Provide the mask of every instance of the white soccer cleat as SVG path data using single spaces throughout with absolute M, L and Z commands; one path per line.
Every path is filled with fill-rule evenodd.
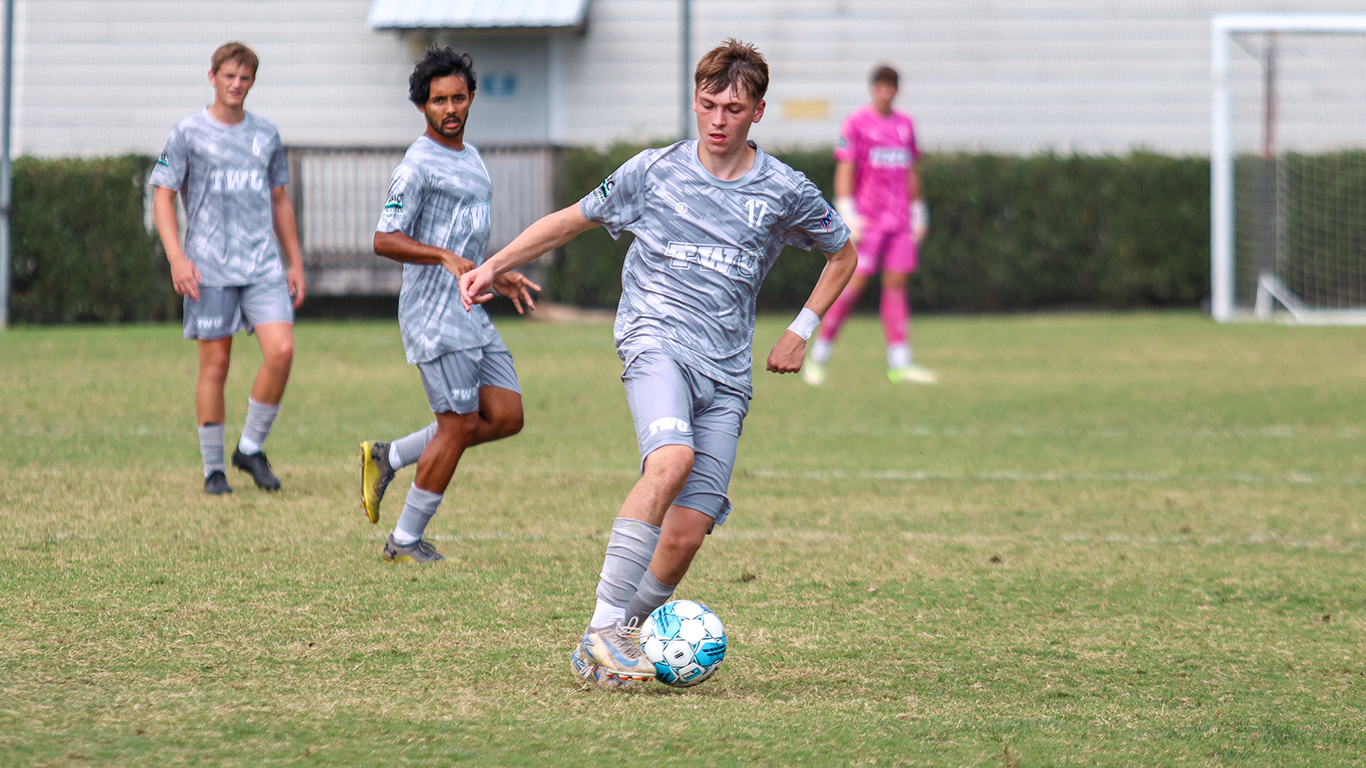
M 602 673 L 610 677 L 626 680 L 648 681 L 655 679 L 655 669 L 653 663 L 645 657 L 638 643 L 639 630 L 633 627 L 627 627 L 618 622 L 611 627 L 599 628 L 590 628 L 583 634 L 580 645 L 583 657 L 599 667 Z
M 583 679 L 599 688 L 606 690 L 615 690 L 639 688 L 639 682 L 632 680 L 624 680 L 609 676 L 600 667 L 584 656 L 582 646 L 576 646 L 570 657 L 571 670 L 575 676 Z
M 826 366 L 816 362 L 809 357 L 804 363 L 801 372 L 802 379 L 808 384 L 812 386 L 820 386 L 826 381 L 827 375 Z
M 916 365 L 909 365 L 902 367 L 889 369 L 887 375 L 890 382 L 895 383 L 907 383 L 934 384 L 938 382 L 938 374 L 931 369 Z

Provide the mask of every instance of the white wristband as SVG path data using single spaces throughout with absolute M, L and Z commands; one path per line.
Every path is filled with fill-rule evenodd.
M 788 330 L 794 333 L 804 340 L 808 340 L 811 335 L 819 325 L 821 319 L 814 311 L 804 307 L 794 321 L 789 325 Z

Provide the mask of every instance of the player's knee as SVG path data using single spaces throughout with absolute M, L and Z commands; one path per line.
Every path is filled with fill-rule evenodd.
M 515 411 L 502 415 L 498 423 L 497 430 L 499 437 L 509 437 L 517 434 L 524 428 L 524 415 L 520 408 Z
M 273 368 L 286 368 L 291 365 L 294 352 L 294 343 L 292 338 L 275 341 L 263 350 L 263 357 L 266 365 Z
M 225 382 L 228 374 L 230 361 L 228 355 L 202 357 L 200 363 L 199 378 L 204 381 L 216 383 L 221 385 Z
M 894 272 L 885 272 L 882 277 L 882 285 L 885 290 L 905 290 L 908 281 L 908 277 L 906 273 Z
M 662 534 L 658 546 L 663 549 L 664 555 L 670 563 L 688 563 L 700 548 L 705 540 L 705 531 L 695 531 L 687 530 L 683 531 L 669 530 Z
M 646 457 L 644 474 L 660 485 L 681 488 L 690 474 L 694 463 L 694 453 L 691 448 L 681 445 L 666 445 L 655 450 Z
M 463 446 L 468 446 L 472 441 L 478 427 L 478 412 L 474 412 L 467 414 L 459 414 L 451 413 L 439 414 L 437 418 L 437 433 L 433 439 L 448 442 L 458 443 Z

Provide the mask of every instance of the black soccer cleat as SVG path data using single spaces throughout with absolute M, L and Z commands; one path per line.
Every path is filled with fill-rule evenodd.
M 225 472 L 221 470 L 214 470 L 205 478 L 204 487 L 205 493 L 213 495 L 221 495 L 232 494 L 233 490 L 228 483 L 226 479 Z
M 263 452 L 258 452 L 251 454 L 245 454 L 237 447 L 232 457 L 232 465 L 242 471 L 250 474 L 258 488 L 269 491 L 279 490 L 281 486 L 279 479 L 272 471 L 270 463 Z

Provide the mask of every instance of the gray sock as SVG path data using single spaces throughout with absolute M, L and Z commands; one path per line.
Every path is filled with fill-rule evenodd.
M 280 409 L 280 405 L 269 405 L 261 403 L 249 397 L 249 404 L 246 418 L 239 443 L 239 448 L 245 453 L 252 454 L 260 451 L 268 435 L 272 425 Z
M 226 471 L 224 437 L 224 425 L 220 423 L 212 423 L 199 426 L 198 431 L 205 478 L 209 476 L 213 471 Z
M 639 520 L 617 517 L 614 522 L 596 592 L 599 601 L 623 611 L 635 595 L 642 578 L 647 570 L 660 536 L 660 528 Z
M 678 585 L 667 585 L 660 581 L 647 569 L 639 584 L 635 594 L 626 608 L 625 619 L 626 624 L 631 625 L 634 621 L 635 626 L 641 626 L 649 615 L 656 609 L 668 601 Z
M 429 522 L 436 512 L 443 499 L 443 494 L 432 493 L 419 488 L 413 482 L 408 492 L 402 512 L 399 517 L 393 534 L 396 541 L 405 545 L 414 543 L 421 539 Z
M 437 422 L 433 422 L 423 429 L 393 441 L 390 447 L 390 461 L 392 468 L 396 470 L 416 463 L 427 445 L 435 435 L 437 428 Z M 394 458 L 398 459 L 398 463 L 394 463 Z

